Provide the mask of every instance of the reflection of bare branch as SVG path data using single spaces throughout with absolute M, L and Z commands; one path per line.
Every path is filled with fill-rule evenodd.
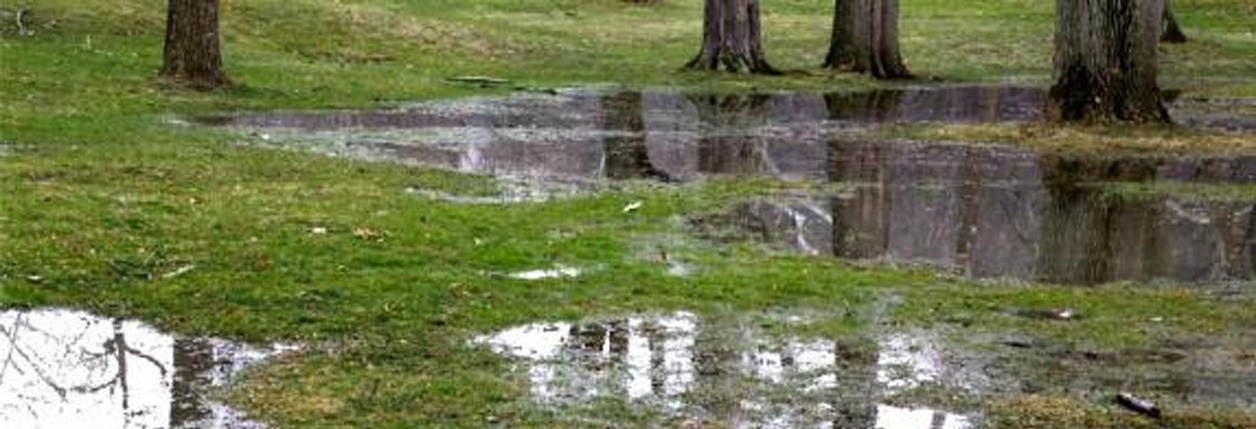
M 16 347 L 10 340 L 11 344 L 2 366 L 0 366 L 0 385 L 3 385 L 5 376 L 9 367 L 13 365 L 14 352 Z M 5 338 L 16 338 L 16 325 L 13 332 L 6 330 L 4 326 L 0 325 L 0 333 L 3 333 Z
M 0 329 L 0 335 L 9 341 L 11 354 L 15 353 L 25 361 L 36 375 L 42 381 L 51 388 L 63 399 L 66 397 L 67 389 L 60 386 L 50 377 L 42 371 L 36 360 L 32 358 L 23 350 L 19 346 L 18 341 L 18 327 L 23 326 L 31 326 L 23 321 L 23 317 L 19 314 L 15 319 L 12 331 Z M 6 362 L 6 369 L 10 363 Z M 18 368 L 14 365 L 15 370 Z

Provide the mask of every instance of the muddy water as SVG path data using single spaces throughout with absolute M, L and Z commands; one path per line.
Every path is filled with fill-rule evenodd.
M 1256 183 L 1256 158 L 1182 159 L 1059 159 L 1005 147 L 929 143 L 882 143 L 848 141 L 831 144 L 830 180 L 850 185 L 846 191 L 829 195 L 800 195 L 749 202 L 727 213 L 697 220 L 696 224 L 713 234 L 731 233 L 754 236 L 810 254 L 912 265 L 936 266 L 977 278 L 1007 278 L 1075 284 L 1092 284 L 1124 280 L 1208 283 L 1252 279 L 1256 269 L 1256 203 L 1248 201 L 1202 201 L 1169 196 L 1121 196 L 1105 184 L 1137 182 L 1200 183 Z
M 844 343 L 839 341 L 774 337 L 739 319 L 705 319 L 683 312 L 661 316 L 646 316 L 583 324 L 543 323 L 520 326 L 474 340 L 500 353 L 518 359 L 529 381 L 532 401 L 561 410 L 568 418 L 598 421 L 595 404 L 604 400 L 623 401 L 633 406 L 635 412 L 653 415 L 673 425 L 749 428 L 808 428 L 957 429 L 973 427 L 973 417 L 920 406 L 891 406 L 887 399 L 922 385 L 972 389 L 984 383 L 979 374 L 967 373 L 950 366 L 930 336 L 911 334 L 890 335 L 877 342 Z
M 216 339 L 182 338 L 163 333 L 141 322 L 98 317 L 82 312 L 67 310 L 34 310 L 0 312 L 0 427 L 34 429 L 265 429 L 264 425 L 249 421 L 239 412 L 212 400 L 211 390 L 225 386 L 241 369 L 280 353 L 280 348 L 260 349 Z

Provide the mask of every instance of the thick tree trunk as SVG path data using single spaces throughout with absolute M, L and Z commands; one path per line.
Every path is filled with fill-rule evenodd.
M 1164 0 L 1057 0 L 1057 30 L 1055 44 L 1055 83 L 1050 91 L 1049 115 L 1053 120 L 1098 122 L 1113 121 L 1151 122 L 1166 122 L 1170 119 L 1162 103 L 1157 81 L 1157 53 L 1160 24 Z
M 762 43 L 759 0 L 705 0 L 703 40 L 701 51 L 693 60 L 688 63 L 687 68 L 698 70 L 724 70 L 732 72 L 744 72 L 760 74 L 780 74 L 767 62 Z
M 218 26 L 218 0 L 169 0 L 167 26 L 162 77 L 180 85 L 203 90 L 213 89 L 224 85 L 229 82 L 222 70 L 222 64 Z
M 1164 0 L 1164 12 L 1162 24 L 1161 42 L 1168 43 L 1186 43 L 1188 39 L 1179 25 L 1173 12 L 1170 0 Z
M 899 46 L 898 24 L 899 0 L 835 0 L 833 27 L 829 53 L 826 57 L 825 67 L 870 74 L 878 79 L 904 79 L 913 77 L 903 62 Z

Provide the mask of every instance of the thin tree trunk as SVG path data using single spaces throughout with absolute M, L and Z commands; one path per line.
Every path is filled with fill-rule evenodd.
M 703 40 L 701 51 L 686 67 L 697 70 L 720 70 L 761 74 L 780 74 L 767 62 L 762 43 L 759 0 L 705 0 Z
M 219 0 L 169 0 L 167 26 L 164 55 L 164 65 L 160 75 L 164 78 L 179 85 L 201 90 L 213 89 L 230 83 L 223 72 L 218 25 Z
M 1160 25 L 1164 0 L 1057 0 L 1057 30 L 1055 44 L 1055 83 L 1050 92 L 1049 116 L 1056 121 L 1104 122 L 1109 121 L 1168 122 L 1168 113 L 1162 103 L 1157 80 L 1157 53 Z
M 1188 39 L 1179 25 L 1172 8 L 1171 4 L 1171 0 L 1164 0 L 1164 11 L 1161 36 L 1160 41 L 1166 43 L 1186 43 Z
M 913 77 L 901 58 L 898 29 L 899 0 L 835 0 L 833 29 L 829 52 L 824 67 L 861 73 L 867 73 L 879 79 L 904 79 Z

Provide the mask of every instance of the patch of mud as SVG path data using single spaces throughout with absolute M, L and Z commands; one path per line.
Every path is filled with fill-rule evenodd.
M 993 394 L 1037 394 L 1046 393 L 1084 397 L 1098 403 L 1107 403 L 1117 392 L 1128 391 L 1150 399 L 1166 408 L 1232 408 L 1242 410 L 1256 409 L 1256 365 L 1244 360 L 1242 351 L 1252 349 L 1252 338 L 1244 338 L 1239 334 L 1224 334 L 1193 344 L 1163 344 L 1151 349 L 1104 351 L 1072 348 L 1046 341 L 1004 341 L 981 356 L 983 372 L 999 382 L 991 385 Z
M 142 322 L 100 317 L 73 310 L 0 311 L 0 427 L 35 429 L 264 429 L 265 425 L 247 420 L 241 413 L 216 401 L 212 396 L 215 391 L 229 385 L 235 376 L 248 367 L 292 348 L 281 346 L 258 348 L 217 339 L 183 338 L 163 333 Z
M 894 429 L 969 428 L 973 418 L 924 407 L 891 406 L 888 401 L 896 395 L 921 386 L 949 386 L 960 390 L 983 383 L 975 374 L 953 371 L 932 338 L 908 333 L 890 336 L 878 342 L 847 342 L 820 339 L 778 338 L 760 330 L 757 324 L 738 319 L 704 319 L 690 313 L 682 312 L 661 316 L 645 316 L 591 323 L 537 323 L 509 329 L 472 340 L 499 353 L 516 358 L 529 381 L 532 401 L 557 410 L 570 419 L 598 421 L 596 404 L 609 400 L 631 405 L 633 412 L 651 416 L 669 424 L 747 428 L 857 427 Z
M 1199 201 L 1177 196 L 1126 197 L 1110 191 L 1103 185 L 1116 182 L 1233 183 L 1256 184 L 1256 158 L 1146 158 L 1068 159 L 1038 156 L 1032 152 L 1007 147 L 910 143 L 879 143 L 852 141 L 832 144 L 829 176 L 846 189 L 833 193 L 785 194 L 738 205 L 727 212 L 699 216 L 690 222 L 706 237 L 727 240 L 752 238 L 803 253 L 894 265 L 929 266 L 975 278 L 1013 279 L 1071 284 L 1092 284 L 1126 280 L 1150 283 L 1221 283 L 1252 280 L 1256 271 L 1256 201 Z

